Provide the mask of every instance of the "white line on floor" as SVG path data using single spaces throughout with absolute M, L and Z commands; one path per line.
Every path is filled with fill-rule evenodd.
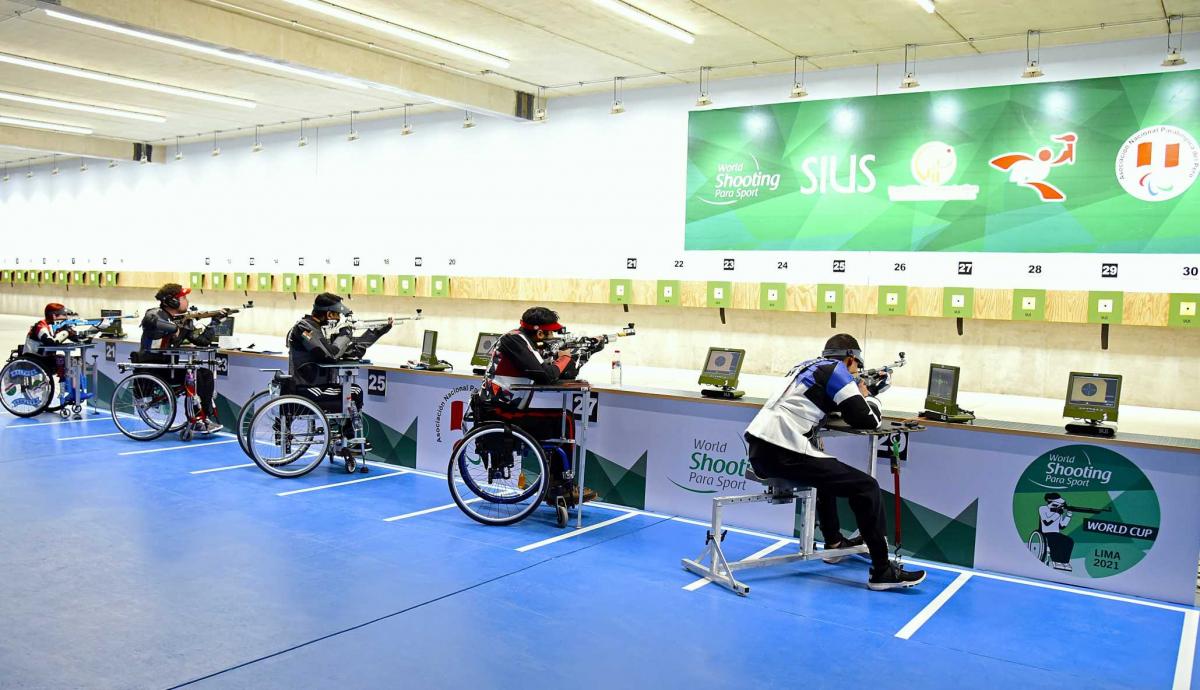
M 228 470 L 255 466 L 254 462 L 253 463 L 240 464 L 229 466 L 211 468 L 193 471 L 189 473 L 194 475 Z
M 599 523 L 594 524 L 580 529 L 572 530 L 563 534 L 524 546 L 517 548 L 517 552 L 525 552 L 580 535 L 584 533 L 599 529 L 633 517 L 637 517 L 637 512 L 629 512 Z
M 396 521 L 440 511 L 456 507 L 456 503 L 452 503 L 404 514 L 386 518 L 383 520 L 389 522 Z M 465 503 L 474 503 L 483 499 L 478 498 L 466 500 Z
M 903 639 L 909 639 L 974 575 L 968 572 L 964 572 L 959 575 L 904 626 L 894 636 Z
M 235 443 L 237 439 L 215 441 L 200 443 L 182 443 L 166 447 L 148 449 L 122 452 L 117 455 L 121 456 L 126 456 L 153 453 L 184 450 L 192 448 L 197 448 L 216 445 Z
M 780 539 L 780 540 L 748 556 L 745 560 L 756 560 L 794 542 L 792 540 Z M 700 578 L 682 588 L 687 591 L 696 591 L 702 587 L 712 583 L 713 581 L 707 578 Z
M 406 470 L 397 470 L 397 471 L 385 474 L 369 477 L 305 488 L 286 492 L 277 493 L 277 496 L 285 496 L 321 490 L 336 487 L 387 478 L 394 476 L 408 474 Z
M 59 441 L 74 440 L 78 440 L 104 437 L 119 436 L 123 435 L 122 432 L 115 432 L 68 437 L 64 437 L 55 439 Z
M 1186 690 L 1191 687 L 1191 682 L 1197 639 L 1197 633 L 1200 626 L 1200 611 L 1194 610 L 1187 610 L 1184 615 L 1184 620 L 1175 670 L 1173 690 Z
M 11 424 L 4 427 L 0 430 L 7 431 L 42 426 L 66 424 L 73 424 L 107 420 L 111 422 L 111 416 L 106 415 L 75 420 L 61 420 L 37 422 L 22 424 Z

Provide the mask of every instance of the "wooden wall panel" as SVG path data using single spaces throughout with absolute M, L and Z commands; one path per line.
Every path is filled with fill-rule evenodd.
M 1047 291 L 1046 301 L 1045 318 L 1048 321 L 1067 323 L 1086 323 L 1088 319 L 1088 293 L 1081 291 Z
M 909 316 L 942 317 L 942 288 L 909 287 L 907 293 L 907 312 Z
M 974 318 L 982 319 L 1011 320 L 1013 292 L 1011 289 L 975 289 L 974 294 Z

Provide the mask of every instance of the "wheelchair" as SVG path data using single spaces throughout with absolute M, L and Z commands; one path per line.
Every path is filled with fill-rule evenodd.
M 1038 529 L 1031 532 L 1027 541 L 1027 547 L 1033 556 L 1047 566 L 1051 565 L 1049 550 L 1041 530 Z
M 43 354 L 38 356 L 25 353 L 23 345 L 13 350 L 8 361 L 0 371 L 0 404 L 11 414 L 23 418 L 33 417 L 46 412 L 58 412 L 63 419 L 81 419 L 84 406 L 94 395 L 89 384 L 88 366 L 85 359 L 94 344 L 87 342 L 42 347 Z M 64 357 L 64 376 L 57 381 L 54 373 L 48 371 L 47 360 L 53 360 L 56 356 Z M 92 355 L 91 371 L 94 372 L 97 355 Z
M 315 365 L 335 373 L 342 390 L 340 410 L 334 412 L 325 410 L 311 399 L 294 393 L 295 387 L 292 377 L 285 375 L 279 370 L 262 370 L 276 372 L 269 389 L 253 396 L 239 414 L 238 435 L 243 449 L 263 471 L 280 478 L 290 478 L 302 476 L 312 471 L 327 457 L 331 464 L 340 460 L 347 472 L 367 473 L 365 423 L 361 411 L 351 398 L 351 388 L 366 361 L 343 362 Z M 347 436 L 343 429 L 348 426 L 351 435 Z
M 554 506 L 557 526 L 567 526 L 570 508 L 578 504 L 578 496 L 571 493 L 575 472 L 578 447 L 575 440 L 567 437 L 565 413 L 559 437 L 540 441 L 517 424 L 501 421 L 483 421 L 487 404 L 476 390 L 463 421 L 472 427 L 453 447 L 447 473 L 449 489 L 455 504 L 468 516 L 479 523 L 496 526 L 511 525 L 529 517 L 544 500 Z
M 169 363 L 143 362 L 139 352 L 131 353 L 131 362 L 116 365 L 122 373 L 132 372 L 117 384 L 112 396 L 110 406 L 113 421 L 121 433 L 132 440 L 147 441 L 156 439 L 167 433 L 178 433 L 180 440 L 186 442 L 193 440 L 197 425 L 206 419 L 197 390 L 197 371 L 203 367 L 213 371 L 215 382 L 216 348 L 179 348 L 156 350 L 153 354 L 169 356 Z M 153 372 L 170 372 L 184 371 L 184 383 L 172 384 Z M 176 401 L 181 398 L 182 406 Z

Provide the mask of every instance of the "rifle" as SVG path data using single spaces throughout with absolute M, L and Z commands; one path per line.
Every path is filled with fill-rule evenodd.
M 872 390 L 883 380 L 889 377 L 895 369 L 902 367 L 906 364 L 905 353 L 900 351 L 899 359 L 892 363 L 887 365 L 859 372 L 858 377 L 867 388 Z
M 193 309 L 171 317 L 175 321 L 192 321 L 218 317 L 222 317 L 237 313 L 244 309 L 251 309 L 254 305 L 253 301 L 248 301 L 239 308 L 224 308 L 212 310 L 201 311 Z
M 73 313 L 71 318 L 58 322 L 50 324 L 52 332 L 56 333 L 61 330 L 85 327 L 98 330 L 107 326 L 101 326 L 101 324 L 109 324 L 124 319 L 137 319 L 141 317 L 134 315 L 123 315 L 93 318 L 79 318 L 78 315 Z
M 577 336 L 564 332 L 561 336 L 548 339 L 544 342 L 547 349 L 553 356 L 557 356 L 558 352 L 563 349 L 573 350 L 581 359 L 585 360 L 593 354 L 601 350 L 603 346 L 616 339 L 635 335 L 635 324 L 631 322 L 627 326 L 614 333 L 595 336 Z
M 422 320 L 422 309 L 417 309 L 414 316 L 391 317 L 376 319 L 359 319 L 354 317 L 352 311 L 346 320 L 354 329 L 367 329 L 378 328 L 387 325 L 389 321 L 396 322 L 401 322 L 411 320 Z

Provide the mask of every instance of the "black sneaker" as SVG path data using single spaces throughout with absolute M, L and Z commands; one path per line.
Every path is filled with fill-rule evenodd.
M 861 536 L 857 536 L 852 538 L 844 538 L 835 543 L 826 542 L 824 548 L 825 551 L 840 549 L 850 548 L 862 546 L 864 542 Z M 825 563 L 832 564 L 839 563 L 850 556 L 836 556 L 822 559 Z
M 905 571 L 902 567 L 890 562 L 882 571 L 877 573 L 875 568 L 871 569 L 868 584 L 869 589 L 876 591 L 913 587 L 925 579 L 926 575 L 924 570 Z

